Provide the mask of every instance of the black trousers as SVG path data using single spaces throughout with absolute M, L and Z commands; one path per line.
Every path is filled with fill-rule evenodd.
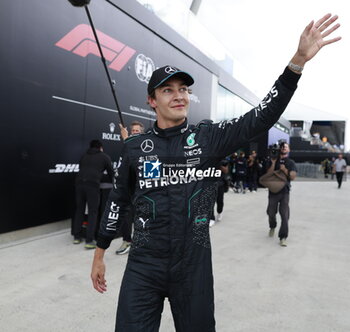
M 243 189 L 244 187 L 245 189 L 247 185 L 246 180 L 246 175 L 241 175 L 237 174 L 236 176 L 236 180 L 235 185 L 236 188 L 240 186 L 240 182 L 242 182 Z
M 73 233 L 74 237 L 81 237 L 82 225 L 84 219 L 86 202 L 88 206 L 88 223 L 86 233 L 86 242 L 92 242 L 95 238 L 95 233 L 97 221 L 99 204 L 100 196 L 100 189 L 91 185 L 83 184 L 76 184 L 76 209 L 75 216 L 73 222 Z
M 336 177 L 338 184 L 338 188 L 340 188 L 342 183 L 343 175 L 344 172 L 336 172 Z
M 189 266 L 189 270 L 178 280 L 170 280 L 174 278 L 169 277 L 169 259 L 151 259 L 145 256 L 131 260 L 129 255 L 129 260 L 124 275 L 119 295 L 115 332 L 158 332 L 165 298 L 168 297 L 174 321 L 176 332 L 215 332 L 214 303 L 213 280 L 211 268 L 211 264 L 208 260 L 208 257 L 204 257 L 200 264 L 193 266 Z M 130 251 L 132 255 L 133 247 Z
M 220 185 L 219 187 L 218 185 L 216 200 L 216 210 L 218 214 L 222 213 L 223 212 L 224 202 L 225 187 L 224 185 Z M 214 206 L 213 208 L 210 219 L 215 220 Z
M 278 235 L 280 239 L 288 237 L 288 232 L 289 230 L 288 223 L 290 215 L 289 202 L 289 192 L 282 191 L 282 192 L 275 194 L 269 192 L 268 201 L 267 213 L 269 217 L 269 224 L 270 228 L 276 228 L 277 224 L 276 217 L 277 212 L 279 212 L 281 217 L 281 224 Z
M 122 223 L 121 228 L 121 233 L 123 240 L 124 241 L 131 242 L 132 224 L 133 219 L 134 217 L 133 208 L 131 208 L 129 213 L 125 216 L 125 218 Z
M 247 179 L 247 184 L 250 191 L 251 191 L 255 190 L 256 192 L 258 187 L 257 182 L 258 176 L 257 172 L 252 173 L 248 174 Z
M 217 199 L 216 197 L 217 209 L 217 213 L 222 213 L 224 205 L 224 199 L 225 187 L 223 186 L 218 186 Z

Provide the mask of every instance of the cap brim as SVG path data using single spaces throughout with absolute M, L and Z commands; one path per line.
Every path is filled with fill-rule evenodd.
M 190 86 L 194 84 L 194 80 L 191 75 L 186 72 L 182 71 L 178 71 L 172 74 L 171 74 L 165 78 L 155 86 L 154 85 L 153 90 L 157 88 L 163 84 L 165 82 L 171 78 L 177 76 L 183 79 L 185 83 L 185 85 Z

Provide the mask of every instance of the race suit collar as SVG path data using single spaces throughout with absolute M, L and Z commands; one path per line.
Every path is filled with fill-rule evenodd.
M 187 117 L 184 122 L 180 125 L 176 126 L 170 128 L 162 129 L 157 126 L 157 122 L 156 121 L 153 128 L 153 132 L 158 136 L 163 137 L 169 137 L 183 134 L 188 128 L 188 126 Z

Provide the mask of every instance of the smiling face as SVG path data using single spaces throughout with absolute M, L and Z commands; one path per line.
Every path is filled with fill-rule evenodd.
M 158 127 L 163 129 L 173 127 L 179 125 L 184 122 L 188 112 L 189 104 L 189 95 L 188 88 L 181 79 L 175 77 L 168 80 L 162 85 L 155 90 L 154 98 L 148 95 L 148 102 L 151 107 L 156 110 L 157 116 L 157 121 Z

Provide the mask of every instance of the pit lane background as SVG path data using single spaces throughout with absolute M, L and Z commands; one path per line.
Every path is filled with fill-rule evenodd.
M 92 54 L 82 57 L 54 45 L 79 24 L 89 24 L 84 8 L 73 8 L 68 1 L 16 0 L 3 0 L 0 6 L 1 46 L 1 117 L 0 128 L 2 156 L 0 170 L 0 233 L 65 219 L 71 217 L 74 207 L 74 167 L 92 139 L 100 139 L 103 143 L 105 152 L 109 154 L 114 162 L 119 159 L 122 143 L 115 140 L 102 140 L 102 133 L 117 140 L 120 132 L 118 126 L 119 119 L 115 110 L 114 102 L 100 58 Z M 190 72 L 197 83 L 193 91 L 201 102 L 192 102 L 190 119 L 193 123 L 210 116 L 212 74 L 172 45 L 118 8 L 112 2 L 94 0 L 89 7 L 96 29 L 137 51 L 120 71 L 108 70 L 115 81 L 118 99 L 126 125 L 135 120 L 142 121 L 147 129 L 152 125 L 154 116 L 130 110 L 130 105 L 139 110 L 150 109 L 146 103 L 146 84 L 137 77 L 135 70 L 135 60 L 139 53 L 152 60 L 156 68 L 170 63 Z M 115 132 L 111 131 L 110 123 L 116 124 Z

